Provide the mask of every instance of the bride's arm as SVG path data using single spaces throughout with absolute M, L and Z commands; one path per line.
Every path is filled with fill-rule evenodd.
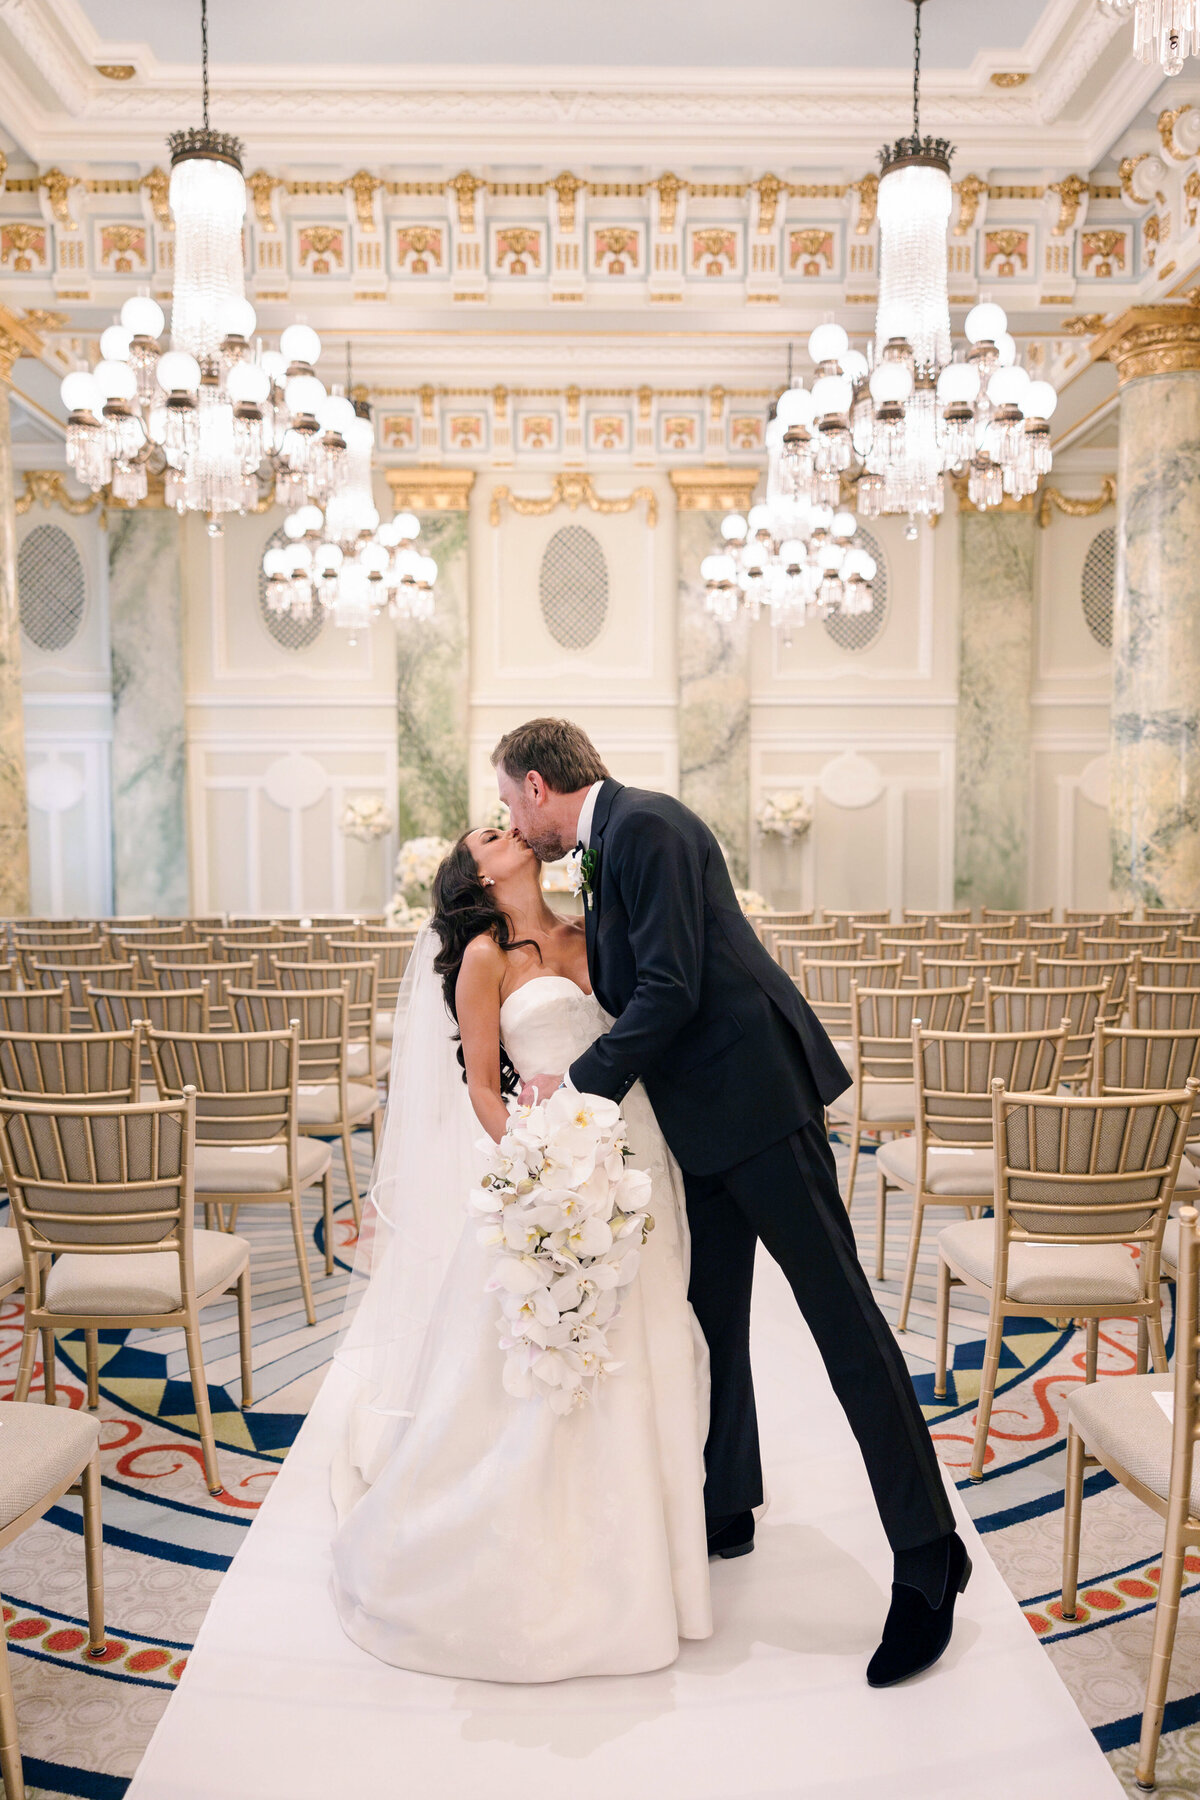
M 468 1091 L 475 1114 L 490 1136 L 498 1143 L 507 1129 L 508 1113 L 501 1087 L 500 1034 L 501 983 L 504 971 L 504 953 L 489 936 L 479 936 L 466 947 L 455 988 L 455 1003 L 464 1057 Z

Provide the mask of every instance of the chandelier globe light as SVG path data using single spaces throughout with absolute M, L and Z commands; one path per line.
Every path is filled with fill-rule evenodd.
M 880 237 L 880 285 L 874 336 L 866 354 L 852 347 L 842 325 L 829 320 L 812 331 L 807 345 L 814 368 L 811 388 L 792 383 L 777 403 L 775 424 L 783 426 L 777 477 L 781 493 L 790 505 L 837 507 L 844 478 L 854 479 L 857 511 L 863 516 L 907 515 L 912 536 L 919 516 L 936 516 L 945 509 L 945 475 L 967 471 L 969 498 L 980 509 L 1031 495 L 1052 464 L 1048 422 L 1058 401 L 1054 388 L 1021 368 L 1003 308 L 985 297 L 965 319 L 965 346 L 953 343 L 947 283 L 947 236 L 952 205 L 951 146 L 946 139 L 920 133 L 921 0 L 913 0 L 914 18 L 913 130 L 882 150 L 877 208 Z
M 1200 0 L 1101 0 L 1101 9 L 1111 17 L 1126 18 L 1132 15 L 1134 24 L 1133 47 L 1135 58 L 1148 65 L 1158 61 L 1165 76 L 1172 77 L 1181 73 L 1188 56 L 1200 55 Z
M 73 370 L 63 381 L 60 394 L 68 411 L 66 455 L 78 478 L 95 492 L 108 485 L 115 499 L 134 505 L 146 496 L 149 470 L 162 471 L 167 505 L 208 514 L 210 533 L 219 534 L 223 515 L 255 506 L 262 476 L 274 475 L 276 497 L 288 506 L 327 499 L 343 479 L 346 450 L 343 428 L 353 414 L 347 401 L 337 406 L 314 371 L 321 340 L 307 325 L 292 325 L 283 331 L 279 353 L 255 343 L 256 314 L 244 291 L 243 234 L 247 199 L 240 139 L 212 129 L 209 119 L 207 0 L 201 0 L 203 124 L 170 134 L 171 168 L 168 199 L 176 231 L 169 348 L 161 346 L 167 320 L 157 301 L 145 294 L 132 295 L 100 339 L 101 358 L 94 370 Z

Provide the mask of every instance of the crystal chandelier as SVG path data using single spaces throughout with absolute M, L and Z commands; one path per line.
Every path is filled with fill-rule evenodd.
M 354 417 L 349 401 L 328 393 L 312 367 L 321 351 L 317 332 L 297 323 L 284 330 L 277 353 L 252 344 L 257 317 L 244 292 L 243 236 L 246 202 L 241 141 L 209 125 L 207 0 L 201 0 L 203 125 L 170 134 L 171 168 L 169 201 L 176 229 L 170 350 L 161 350 L 164 315 L 154 298 L 132 295 L 100 340 L 101 359 L 93 371 L 79 369 L 65 376 L 60 391 L 68 411 L 66 457 L 79 479 L 95 491 L 110 485 L 114 498 L 134 505 L 146 496 L 148 470 L 163 469 L 166 504 L 208 514 L 210 532 L 219 532 L 221 515 L 250 508 L 258 502 L 260 470 L 274 475 L 276 496 L 285 505 L 327 500 L 343 479 L 346 450 L 344 430 Z
M 1188 55 L 1200 55 L 1200 0 L 1102 0 L 1102 10 L 1111 16 L 1125 18 L 1132 14 L 1134 21 L 1134 55 L 1143 63 L 1150 64 L 1157 60 L 1166 76 L 1171 77 L 1180 73 Z
M 783 425 L 781 480 L 795 502 L 836 506 L 844 477 L 857 471 L 857 507 L 861 514 L 937 515 L 945 508 L 944 475 L 967 469 L 970 501 L 981 508 L 1031 494 L 1051 465 L 1049 422 L 1058 400 L 1054 389 L 1019 366 L 1003 308 L 985 299 L 965 319 L 966 351 L 954 353 L 947 287 L 947 233 L 952 201 L 949 141 L 920 135 L 919 104 L 921 0 L 915 0 L 913 133 L 884 148 L 879 189 L 880 283 L 875 336 L 868 355 L 850 348 L 846 331 L 833 321 L 817 327 L 808 340 L 815 371 L 811 390 L 796 384 L 779 398 L 776 417 Z
M 282 526 L 289 544 L 268 549 L 263 558 L 266 606 L 273 612 L 309 620 L 317 604 L 329 611 L 336 626 L 351 632 L 351 644 L 377 614 L 385 613 L 396 620 L 426 620 L 432 616 L 437 563 L 415 547 L 421 525 L 413 513 L 403 512 L 382 524 L 372 495 L 370 469 L 374 435 L 366 406 L 359 406 L 346 429 L 346 480 L 324 505 L 304 504 L 288 515 Z

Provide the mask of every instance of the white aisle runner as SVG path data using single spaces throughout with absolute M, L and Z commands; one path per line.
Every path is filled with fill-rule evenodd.
M 413 1800 L 527 1800 L 531 1794 L 567 1793 L 581 1800 L 1004 1800 L 1021 1791 L 1053 1794 L 1056 1800 L 1116 1800 L 1122 1789 L 956 1501 L 960 1527 L 975 1564 L 951 1649 L 936 1670 L 901 1689 L 873 1693 L 863 1675 L 887 1608 L 891 1561 L 855 1446 L 780 1272 L 760 1256 L 754 1327 L 755 1372 L 770 1504 L 752 1557 L 712 1565 L 716 1633 L 708 1642 L 685 1644 L 674 1667 L 654 1674 L 523 1688 L 415 1675 L 376 1662 L 343 1637 L 329 1597 L 331 1510 L 326 1476 L 339 1410 L 340 1371 L 334 1369 L 208 1613 L 180 1687 L 171 1700 L 129 1790 L 128 1800 L 326 1800 L 338 1794 Z

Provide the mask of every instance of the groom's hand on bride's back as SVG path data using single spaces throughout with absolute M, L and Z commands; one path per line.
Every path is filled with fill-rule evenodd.
M 533 1076 L 523 1083 L 518 1096 L 518 1103 L 522 1106 L 531 1105 L 546 1099 L 562 1085 L 563 1078 L 561 1074 L 540 1073 Z

